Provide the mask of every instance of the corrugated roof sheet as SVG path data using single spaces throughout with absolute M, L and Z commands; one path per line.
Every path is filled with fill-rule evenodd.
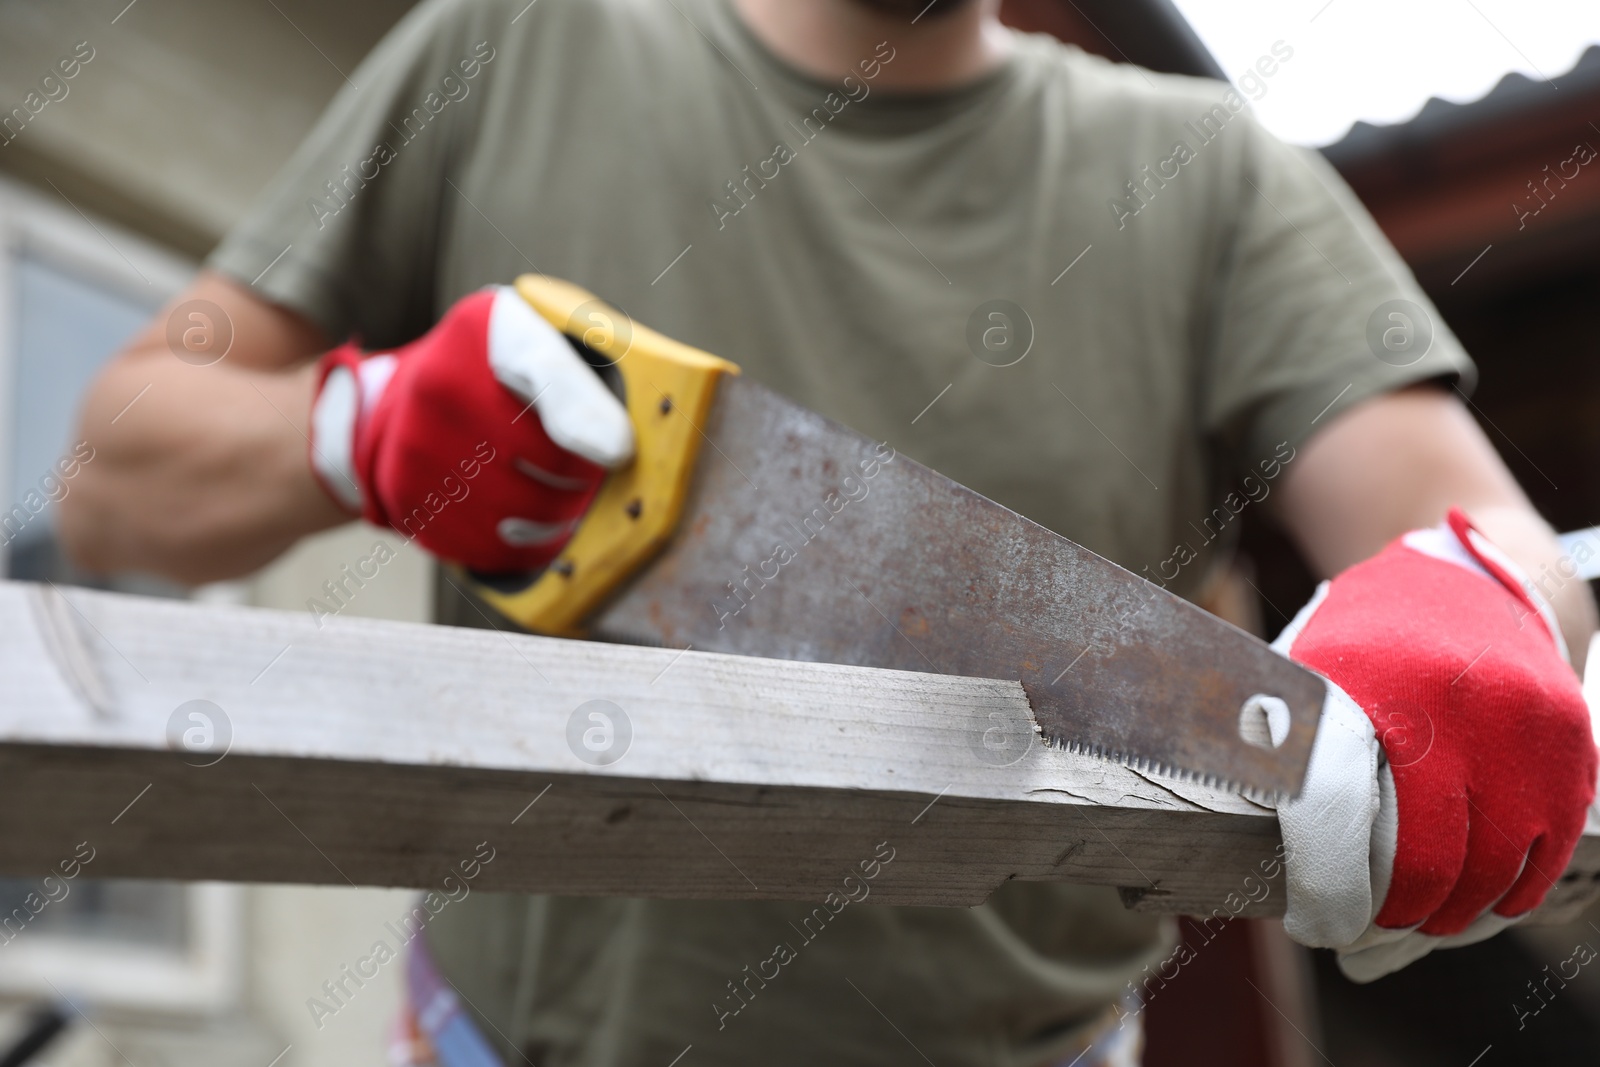
M 1240 90 L 1250 96 L 1260 121 L 1289 142 L 1322 146 L 1343 139 L 1358 122 L 1373 126 L 1407 124 L 1437 105 L 1468 104 L 1502 91 L 1508 80 L 1540 86 L 1576 68 L 1589 45 L 1600 43 L 1600 4 L 1592 0 L 1174 0 Z M 1271 60 L 1274 44 L 1294 54 L 1287 62 L 1269 61 L 1255 73 L 1263 56 Z
M 1485 96 L 1462 104 L 1431 97 L 1407 122 L 1385 125 L 1358 121 L 1341 140 L 1323 148 L 1323 152 L 1338 165 L 1390 151 L 1402 143 L 1443 136 L 1471 127 L 1509 120 L 1535 109 L 1543 109 L 1553 102 L 1552 94 L 1563 92 L 1588 96 L 1600 91 L 1600 44 L 1587 48 L 1570 71 L 1549 80 L 1533 80 L 1519 73 L 1507 73 Z M 1600 122 L 1595 123 L 1596 142 L 1600 144 Z

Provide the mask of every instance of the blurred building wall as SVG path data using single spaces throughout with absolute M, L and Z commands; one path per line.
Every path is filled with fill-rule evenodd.
M 124 228 L 197 264 L 274 173 L 366 52 L 410 5 L 410 0 L 284 1 L 218 4 L 186 0 L 52 0 L 0 0 L 0 169 L 116 240 Z M 367 951 L 411 899 L 409 892 L 307 887 L 249 887 L 242 892 L 242 998 L 228 1010 L 157 1015 L 86 1004 L 97 1026 L 77 1025 L 42 1062 L 67 1067 L 133 1062 L 214 1067 L 236 1063 L 282 1067 L 363 1067 L 382 1064 L 386 1029 L 400 998 L 399 968 L 390 964 L 329 1016 L 315 1017 L 307 1002 Z M 380 535 L 399 549 L 399 538 L 355 525 L 310 540 L 253 580 L 213 594 L 299 611 L 345 563 L 365 555 Z M 429 565 L 415 550 L 405 549 L 347 608 L 350 614 L 424 621 L 431 614 Z
M 0 117 L 19 107 L 29 114 L 25 126 L 15 120 L 0 139 L 0 168 L 62 195 L 87 212 L 109 218 L 195 257 L 203 255 L 245 208 L 375 42 L 411 4 L 411 0 L 342 0 L 336 3 L 284 0 L 255 3 L 207 3 L 194 0 L 0 0 Z M 77 60 L 77 74 L 61 78 L 61 60 Z M 25 102 L 32 92 L 45 102 L 35 115 Z

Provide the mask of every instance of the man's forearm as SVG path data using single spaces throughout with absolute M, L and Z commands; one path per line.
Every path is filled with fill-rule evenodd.
M 1330 577 L 1378 552 L 1387 542 L 1411 529 L 1438 524 L 1453 505 L 1462 508 L 1487 536 L 1526 571 L 1554 607 L 1575 666 L 1579 671 L 1596 625 L 1595 602 L 1585 581 L 1561 578 L 1561 547 L 1463 405 L 1450 393 L 1429 385 L 1377 397 L 1341 414 L 1302 447 L 1278 497 L 1279 514 L 1320 577 Z
M 307 363 L 290 370 L 257 370 L 227 360 L 201 368 L 175 359 L 163 344 L 141 347 L 138 341 L 103 372 L 86 397 L 78 434 L 96 451 L 60 507 L 60 531 L 67 552 L 84 566 L 97 571 L 138 570 L 194 583 L 240 576 L 264 565 L 305 535 L 348 520 L 313 479 L 308 461 L 307 427 L 315 366 Z
M 308 460 L 307 430 L 316 355 L 330 346 L 315 325 L 293 311 L 265 301 L 247 287 L 220 274 L 204 273 L 101 371 L 85 398 L 78 435 L 96 451 L 60 507 L 60 532 L 68 554 L 96 571 L 141 570 L 193 583 L 239 576 L 260 567 L 305 535 L 347 519 L 314 481 Z M 175 315 L 194 320 L 197 306 L 227 330 L 231 342 L 220 360 L 201 367 L 181 359 L 169 348 L 169 323 Z

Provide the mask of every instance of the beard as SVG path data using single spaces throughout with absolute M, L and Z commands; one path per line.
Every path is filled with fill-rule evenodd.
M 931 20 L 947 16 L 961 9 L 971 6 L 973 0 L 911 0 L 851 0 L 859 6 L 886 17 L 903 17 L 908 20 L 921 16 L 923 20 Z

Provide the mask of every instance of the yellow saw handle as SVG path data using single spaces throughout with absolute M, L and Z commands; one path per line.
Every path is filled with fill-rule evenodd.
M 531 631 L 554 636 L 582 636 L 582 622 L 615 590 L 665 546 L 680 518 L 705 424 L 721 376 L 740 373 L 735 364 L 673 340 L 640 325 L 577 285 L 530 273 L 515 280 L 516 291 L 552 325 L 610 361 L 622 377 L 625 404 L 635 433 L 635 456 L 629 464 L 609 474 L 574 535 L 554 562 L 525 588 L 507 592 L 463 574 L 475 594 L 511 620 Z

